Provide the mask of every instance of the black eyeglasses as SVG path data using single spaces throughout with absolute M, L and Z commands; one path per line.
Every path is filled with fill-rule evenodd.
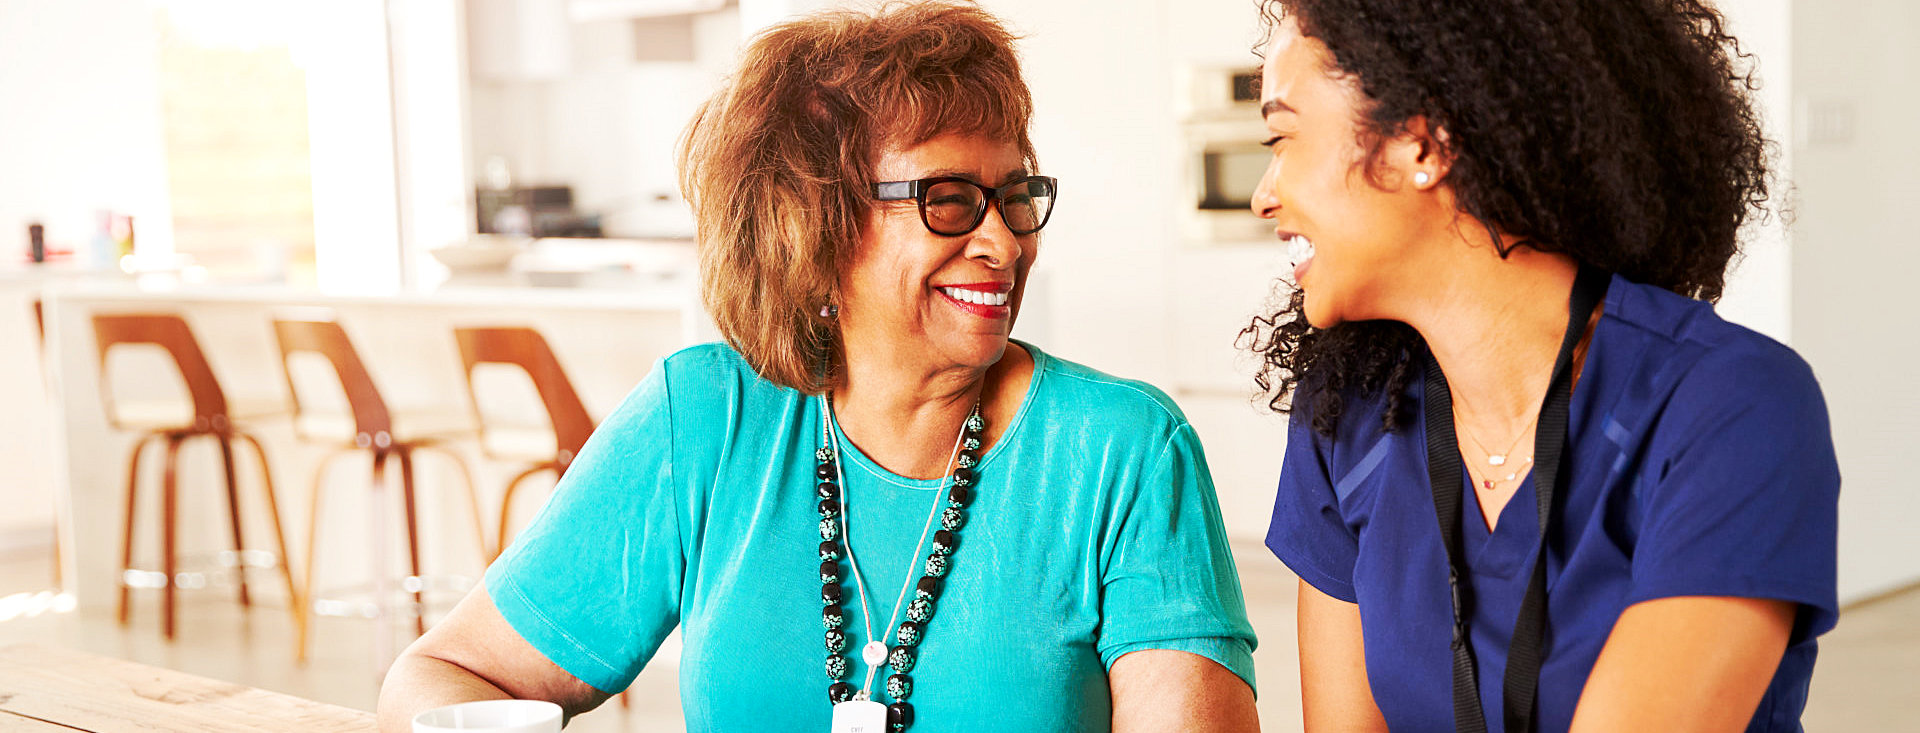
M 1023 236 L 1038 232 L 1048 221 L 1056 195 L 1057 182 L 1055 178 L 1043 176 L 1028 176 L 994 189 L 964 178 L 944 176 L 907 181 L 875 183 L 875 199 L 883 201 L 916 200 L 923 223 L 930 232 L 945 236 L 960 236 L 972 232 L 982 224 L 991 205 L 998 205 L 1004 222 L 1013 234 Z

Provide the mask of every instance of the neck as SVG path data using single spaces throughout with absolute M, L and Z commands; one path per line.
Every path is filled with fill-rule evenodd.
M 894 473 L 913 478 L 935 478 L 946 475 L 952 445 L 965 418 L 986 393 L 991 369 L 964 367 L 929 368 L 908 362 L 887 351 L 855 348 L 847 349 L 843 373 L 832 389 L 835 413 L 843 431 L 868 457 Z
M 1518 247 L 1504 260 L 1484 245 L 1462 266 L 1448 270 L 1408 312 L 1416 315 L 1403 319 L 1421 334 L 1447 377 L 1459 418 L 1487 429 L 1482 434 L 1507 436 L 1522 433 L 1538 414 L 1549 384 L 1554 363 L 1567 327 L 1569 297 L 1579 266 L 1567 256 Z

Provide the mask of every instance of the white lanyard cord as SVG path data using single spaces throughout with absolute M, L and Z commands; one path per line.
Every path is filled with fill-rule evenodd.
M 840 486 L 839 499 L 843 541 L 861 601 L 863 622 L 868 642 L 882 641 L 873 635 L 869 603 L 860 571 L 852 547 L 846 502 L 847 486 L 841 461 L 837 421 L 830 399 L 823 393 L 820 400 L 826 421 L 826 430 Z M 946 499 L 947 490 L 936 490 L 933 504 L 914 551 L 910 556 L 905 581 L 884 629 L 891 630 L 896 622 L 904 599 L 915 583 L 915 573 L 928 532 Z M 950 486 L 952 479 L 951 470 L 966 432 L 964 420 L 947 463 L 947 481 Z M 879 665 L 869 665 L 862 693 L 870 697 Z

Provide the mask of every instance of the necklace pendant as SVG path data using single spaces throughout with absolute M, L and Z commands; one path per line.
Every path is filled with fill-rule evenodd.
M 1503 454 L 1489 454 L 1487 461 L 1490 466 L 1498 467 L 1506 464 L 1507 460 L 1507 456 Z
M 886 645 L 878 641 L 870 641 L 862 647 L 862 660 L 870 667 L 876 667 L 887 661 L 888 649 Z
M 1485 490 L 1490 491 L 1494 489 L 1494 480 L 1490 478 L 1482 480 L 1482 488 Z

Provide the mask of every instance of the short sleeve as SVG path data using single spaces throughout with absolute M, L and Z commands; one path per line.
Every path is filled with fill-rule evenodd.
M 1837 622 L 1837 524 L 1839 476 L 1825 403 L 1810 369 L 1786 348 L 1768 343 L 1772 349 L 1761 354 L 1709 357 L 1681 381 L 1654 434 L 1651 472 L 1638 490 L 1641 527 L 1634 554 L 1629 604 L 1651 599 L 1693 595 L 1746 597 L 1791 601 L 1804 606 L 1793 641 L 1823 634 Z
M 1344 519 L 1319 436 L 1313 431 L 1311 416 L 1297 407 L 1290 418 L 1287 442 L 1273 515 L 1266 541 L 1268 548 L 1300 578 L 1328 596 L 1351 603 L 1358 602 L 1352 581 L 1359 548 L 1359 538 Z
M 1214 489 L 1197 436 L 1184 421 L 1173 430 L 1157 455 L 1141 474 L 1141 483 L 1120 502 L 1116 524 L 1102 547 L 1106 558 L 1101 578 L 1101 616 L 1098 649 L 1107 668 L 1125 653 L 1149 649 L 1184 651 L 1214 660 L 1255 688 L 1252 652 L 1257 640 L 1246 616 L 1245 604 Z
M 665 363 L 661 363 L 596 430 L 540 512 L 487 571 L 484 582 L 495 606 L 516 632 L 559 667 L 602 692 L 615 693 L 627 687 L 677 623 L 685 564 L 672 471 L 673 440 Z

